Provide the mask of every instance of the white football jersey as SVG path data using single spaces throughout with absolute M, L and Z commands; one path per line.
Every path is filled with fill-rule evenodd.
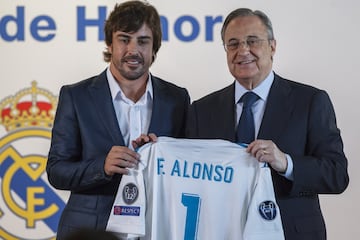
M 130 204 L 125 204 L 124 199 L 118 204 L 128 209 L 136 209 L 140 207 L 140 214 L 130 215 L 132 221 L 127 224 L 122 221 L 117 221 L 117 226 L 132 226 L 130 233 L 134 233 L 134 226 L 143 226 L 138 228 L 141 239 L 162 240 L 268 240 L 280 240 L 284 238 L 279 208 L 275 199 L 270 169 L 249 155 L 242 146 L 223 140 L 178 139 L 166 137 L 159 137 L 157 143 L 149 143 L 139 149 L 141 157 L 141 166 L 139 170 L 143 168 L 144 185 L 134 178 L 141 175 L 132 174 L 125 185 L 130 185 L 132 194 L 135 188 L 141 197 L 140 191 L 145 190 L 146 207 L 134 201 Z M 120 189 L 118 195 L 123 195 L 130 190 Z M 145 210 L 145 227 L 142 214 Z M 133 219 L 138 219 L 136 224 Z

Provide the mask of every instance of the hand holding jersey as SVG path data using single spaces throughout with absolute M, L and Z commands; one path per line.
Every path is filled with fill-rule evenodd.
M 288 167 L 288 161 L 285 153 L 282 152 L 273 141 L 269 140 L 255 140 L 248 145 L 247 152 L 248 152 L 253 156 L 260 162 L 268 163 L 274 170 L 281 173 L 285 173 L 287 171 Z
M 270 170 L 261 163 L 257 162 L 242 146 L 223 140 L 200 140 L 176 139 L 165 137 L 159 137 L 157 142 L 148 144 L 138 150 L 141 157 L 141 163 L 136 173 L 123 177 L 107 227 L 108 231 L 137 234 L 144 239 L 166 240 L 171 239 L 209 239 L 284 239 L 279 209 L 275 201 Z
M 114 175 L 115 173 L 120 174 L 129 174 L 129 168 L 134 168 L 138 166 L 139 160 L 140 155 L 133 150 L 149 142 L 155 142 L 157 139 L 157 135 L 151 133 L 147 135 L 142 133 L 139 137 L 132 141 L 132 149 L 124 146 L 113 146 L 109 152 L 106 158 L 104 166 L 104 170 L 107 175 L 110 176 Z

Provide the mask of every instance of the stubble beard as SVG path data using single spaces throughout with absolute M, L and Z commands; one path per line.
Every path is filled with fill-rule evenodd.
M 142 76 L 143 76 L 145 72 L 146 72 L 144 67 L 141 67 L 141 68 L 133 70 L 125 70 L 124 68 L 120 68 L 118 69 L 122 77 L 130 81 L 133 81 L 138 79 Z
M 144 59 L 138 56 L 131 56 L 129 57 L 124 57 L 120 62 L 118 67 L 117 68 L 122 77 L 128 80 L 133 81 L 138 79 L 144 75 L 148 70 L 149 66 L 146 66 Z M 130 61 L 134 60 L 138 62 L 138 66 L 132 66 L 127 62 Z

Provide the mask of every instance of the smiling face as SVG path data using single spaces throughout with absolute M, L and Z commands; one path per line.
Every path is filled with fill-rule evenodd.
M 131 33 L 121 32 L 123 31 L 117 31 L 113 33 L 112 44 L 108 46 L 108 50 L 111 54 L 111 60 L 110 69 L 115 78 L 119 81 L 130 80 L 128 81 L 136 80 L 140 78 L 147 79 L 152 60 L 154 54 L 153 49 L 153 36 L 152 32 L 148 26 L 145 23 L 137 32 Z
M 224 33 L 224 44 L 230 46 L 237 42 L 241 43 L 236 49 L 227 49 L 226 51 L 229 70 L 236 80 L 247 89 L 253 89 L 263 81 L 270 72 L 272 68 L 272 58 L 275 53 L 276 45 L 276 40 L 268 40 L 269 37 L 265 26 L 258 16 L 242 16 L 241 17 L 237 17 L 230 21 Z M 257 41 L 256 44 L 246 44 L 247 41 L 252 42 Z

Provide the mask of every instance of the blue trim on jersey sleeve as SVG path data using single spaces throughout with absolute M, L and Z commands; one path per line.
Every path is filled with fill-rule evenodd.
M 248 146 L 248 144 L 244 143 L 236 143 L 239 145 L 245 148 L 249 147 Z

